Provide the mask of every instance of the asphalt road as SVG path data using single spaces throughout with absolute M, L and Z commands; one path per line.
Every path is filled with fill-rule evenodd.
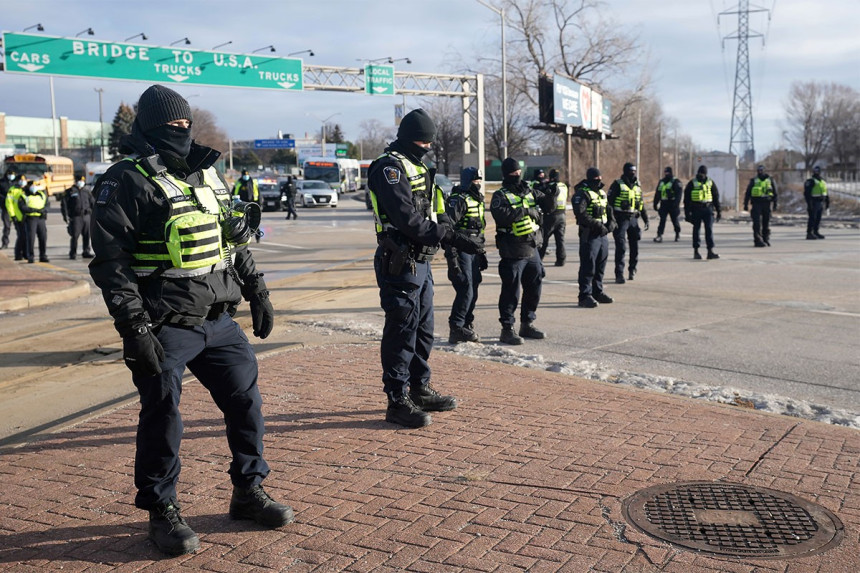
M 825 241 L 806 241 L 803 225 L 775 226 L 771 248 L 754 249 L 748 220 L 716 224 L 717 261 L 693 261 L 689 225 L 684 224 L 680 242 L 653 243 L 654 228 L 644 234 L 636 280 L 615 286 L 610 264 L 606 289 L 616 302 L 593 310 L 576 307 L 577 240 L 569 214 L 567 266 L 548 266 L 536 325 L 547 332 L 547 339 L 505 349 L 559 363 L 590 363 L 628 373 L 734 388 L 740 393 L 775 394 L 860 413 L 860 234 L 853 228 L 825 228 Z M 338 208 L 299 209 L 298 221 L 285 221 L 283 212 L 264 213 L 264 240 L 252 246 L 260 269 L 266 273 L 278 316 L 275 334 L 265 341 L 254 341 L 257 352 L 278 352 L 296 345 L 343 341 L 376 341 L 383 322 L 370 260 L 375 246 L 371 216 L 360 197 L 346 195 Z M 0 316 L 0 438 L 24 434 L 125 399 L 135 399 L 129 376 L 117 354 L 120 343 L 108 320 L 100 295 L 94 294 L 71 303 Z M 475 324 L 486 345 L 498 344 L 498 281 L 495 248 L 490 248 L 490 266 L 481 289 Z M 54 264 L 86 275 L 85 260 L 68 261 L 65 228 L 55 209 L 49 216 L 49 254 Z M 447 320 L 454 291 L 446 281 L 443 259 L 436 266 L 436 333 L 447 340 Z M 334 336 L 311 326 L 336 322 L 352 324 Z M 249 322 L 245 308 L 237 316 L 241 323 Z

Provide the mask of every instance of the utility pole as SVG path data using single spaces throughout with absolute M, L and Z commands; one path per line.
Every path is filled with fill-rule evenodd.
M 734 33 L 723 38 L 723 49 L 725 45 L 725 40 L 736 39 L 738 43 L 731 126 L 729 153 L 734 153 L 742 163 L 755 163 L 755 153 L 752 106 L 752 95 L 749 65 L 749 52 L 748 41 L 750 37 L 761 37 L 764 45 L 764 36 L 757 32 L 750 33 L 749 26 L 749 14 L 757 12 L 767 12 L 770 20 L 770 11 L 763 8 L 750 9 L 749 0 L 739 0 L 738 4 L 733 10 L 722 12 L 718 16 L 718 23 L 720 16 L 738 15 L 738 28 Z
M 101 88 L 93 88 L 98 93 L 99 105 L 99 112 L 100 134 L 100 161 L 103 162 L 105 161 L 104 150 L 104 131 L 103 114 L 102 95 L 105 89 Z

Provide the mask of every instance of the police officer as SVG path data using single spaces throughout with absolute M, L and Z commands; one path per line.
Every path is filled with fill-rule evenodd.
M 432 422 L 428 412 L 453 410 L 458 404 L 453 396 L 440 395 L 430 384 L 431 372 L 428 361 L 434 339 L 433 282 L 430 261 L 440 245 L 469 253 L 477 253 L 476 244 L 467 235 L 454 231 L 445 213 L 442 190 L 434 184 L 435 172 L 421 161 L 436 138 L 436 125 L 424 110 L 416 109 L 405 115 L 398 129 L 397 137 L 368 168 L 368 184 L 373 207 L 378 246 L 374 259 L 374 267 L 385 319 L 381 344 L 381 356 L 383 388 L 388 400 L 386 421 L 411 428 L 426 426 Z
M 675 233 L 675 243 L 679 240 L 681 228 L 679 220 L 681 199 L 683 194 L 680 180 L 673 176 L 673 170 L 671 166 L 667 166 L 664 171 L 664 177 L 658 183 L 655 191 L 654 200 L 654 208 L 658 213 L 660 218 L 656 237 L 652 240 L 658 243 L 662 242 L 662 235 L 665 229 L 667 216 L 670 216 Z
M 819 232 L 820 223 L 824 209 L 830 210 L 830 200 L 828 195 L 826 182 L 821 175 L 821 169 L 818 165 L 813 167 L 813 176 L 806 181 L 804 185 L 804 198 L 807 204 L 808 214 L 807 233 L 806 240 L 824 239 L 826 237 Z
M 461 172 L 459 185 L 454 187 L 446 203 L 446 213 L 455 229 L 467 235 L 474 241 L 480 252 L 476 254 L 463 252 L 453 247 L 446 247 L 445 256 L 448 263 L 448 277 L 456 292 L 449 318 L 449 343 L 455 344 L 461 342 L 478 342 L 481 338 L 474 332 L 474 311 L 478 296 L 478 288 L 482 280 L 482 272 L 488 268 L 487 256 L 484 251 L 485 237 L 484 194 L 482 189 L 483 177 L 481 171 L 474 167 L 466 167 Z
M 10 231 L 12 226 L 10 213 L 6 206 L 6 200 L 9 190 L 15 185 L 16 175 L 14 169 L 9 168 L 0 180 L 0 219 L 2 219 L 2 243 L 0 243 L 0 249 L 6 249 L 9 244 L 9 239 Z
M 589 167 L 586 172 L 586 178 L 575 186 L 572 201 L 573 210 L 579 229 L 579 250 L 580 266 L 578 276 L 579 291 L 578 306 L 585 308 L 595 308 L 601 303 L 608 304 L 614 301 L 603 289 L 603 278 L 608 257 L 609 242 L 607 235 L 616 228 L 613 209 L 609 207 L 600 172 L 596 167 Z
M 756 177 L 751 179 L 746 190 L 744 200 L 744 210 L 748 210 L 751 201 L 752 205 L 751 217 L 753 223 L 754 247 L 769 247 L 771 208 L 775 211 L 777 207 L 777 190 L 775 181 L 766 173 L 763 165 L 758 165 Z
M 505 344 L 520 345 L 524 342 L 523 338 L 544 339 L 546 334 L 533 326 L 540 300 L 544 268 L 537 251 L 542 239 L 539 222 L 541 216 L 536 204 L 544 197 L 541 192 L 531 188 L 521 180 L 521 170 L 519 164 L 514 158 L 508 157 L 502 163 L 503 186 L 492 195 L 491 212 L 496 224 L 496 244 L 500 254 L 499 271 L 501 286 L 499 301 L 500 322 L 502 326 L 500 341 Z M 520 311 L 521 324 L 518 335 L 514 332 L 515 316 L 522 288 L 522 303 Z
M 533 180 L 529 184 L 532 190 L 535 190 L 543 193 L 546 187 L 548 182 L 546 173 L 544 169 L 536 169 L 533 174 Z
M 23 195 L 18 200 L 18 208 L 23 215 L 26 228 L 26 254 L 28 263 L 35 263 L 35 243 L 38 238 L 39 250 L 39 261 L 45 263 L 50 262 L 46 252 L 47 244 L 47 227 L 46 223 L 47 213 L 47 192 L 33 181 L 27 181 Z
M 24 197 L 24 188 L 27 184 L 26 177 L 22 174 L 17 177 L 8 190 L 5 201 L 5 207 L 15 228 L 16 234 L 16 239 L 14 247 L 14 261 L 21 261 L 25 259 L 27 254 L 27 227 L 24 221 L 24 215 L 20 208 L 19 203 L 20 199 Z
M 700 229 L 704 224 L 705 237 L 707 252 L 707 259 L 720 259 L 719 255 L 714 251 L 713 226 L 715 216 L 718 222 L 721 218 L 721 212 L 719 194 L 716 184 L 707 176 L 707 169 L 706 165 L 700 165 L 695 178 L 688 182 L 684 190 L 684 199 L 685 219 L 693 224 L 693 237 L 694 259 L 702 259 L 699 249 L 700 245 Z
M 649 228 L 648 217 L 642 196 L 642 192 L 636 174 L 636 166 L 629 162 L 624 164 L 622 176 L 611 184 L 608 194 L 609 205 L 613 211 L 617 226 L 613 233 L 615 244 L 615 283 L 622 284 L 626 282 L 624 277 L 625 257 L 627 246 L 629 241 L 630 256 L 628 267 L 628 280 L 633 280 L 637 270 L 638 256 L 638 245 L 642 233 L 637 220 L 642 217 L 645 231 Z
M 258 186 L 256 179 L 251 177 L 247 169 L 243 169 L 240 178 L 235 182 L 233 190 L 233 195 L 238 197 L 241 202 L 252 202 L 259 203 L 260 201 Z
M 263 424 L 257 362 L 252 347 L 232 315 L 243 298 L 250 302 L 254 335 L 265 339 L 272 331 L 274 315 L 267 288 L 247 246 L 260 212 L 240 203 L 232 207 L 229 189 L 221 174 L 212 166 L 221 153 L 191 141 L 191 108 L 181 95 L 160 85 L 153 85 L 141 95 L 131 133 L 121 141 L 120 152 L 131 156 L 111 166 L 98 182 L 92 234 L 95 257 L 88 265 L 123 341 L 123 356 L 141 398 L 135 461 L 136 506 L 149 512 L 149 536 L 161 551 L 172 556 L 192 552 L 199 547 L 198 537 L 181 516 L 176 490 L 180 469 L 179 451 L 183 430 L 179 408 L 183 376 L 186 366 L 207 389 L 225 418 L 227 439 L 232 456 L 229 473 L 233 488 L 228 514 L 234 519 L 249 519 L 268 527 L 278 527 L 294 520 L 291 508 L 273 501 L 260 485 L 270 472 L 262 453 Z
M 85 184 L 84 178 L 82 176 L 75 184 L 64 192 L 61 198 L 61 211 L 63 219 L 67 224 L 67 228 L 70 238 L 70 246 L 69 257 L 72 261 L 76 258 L 78 239 L 82 237 L 82 258 L 92 258 L 93 256 L 90 250 L 90 217 L 94 203 L 91 191 Z
M 549 173 L 549 179 L 543 191 L 544 195 L 540 205 L 542 213 L 542 231 L 543 239 L 539 251 L 539 257 L 543 260 L 551 237 L 555 238 L 556 254 L 555 266 L 564 266 L 566 258 L 566 252 L 564 244 L 564 239 L 566 227 L 565 212 L 568 199 L 568 186 L 564 183 L 559 181 L 559 170 L 551 169 Z
M 286 204 L 287 214 L 285 219 L 290 221 L 291 215 L 294 220 L 297 219 L 297 213 L 295 208 L 296 184 L 292 176 L 288 176 L 286 181 L 282 185 L 281 190 L 286 200 Z

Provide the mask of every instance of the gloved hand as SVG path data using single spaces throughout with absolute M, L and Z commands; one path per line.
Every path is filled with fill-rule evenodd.
M 470 254 L 476 254 L 480 250 L 477 244 L 471 240 L 469 236 L 463 233 L 454 230 L 449 227 L 446 231 L 446 233 L 442 240 L 443 246 L 449 246 L 459 251 Z
M 691 211 L 685 211 L 684 216 L 685 214 L 685 221 L 688 222 L 692 223 L 692 215 Z
M 645 231 L 649 230 L 649 223 L 650 222 L 646 221 L 644 223 L 644 229 Z
M 744 203 L 744 211 L 748 211 L 749 209 L 749 205 L 748 203 Z
M 721 211 L 717 210 L 719 211 L 716 211 L 716 220 L 718 223 L 721 219 Z
M 164 360 L 165 356 L 163 347 L 148 323 L 139 323 L 126 329 L 122 334 L 123 344 L 123 358 L 127 367 L 134 373 L 145 376 L 154 376 L 162 372 L 160 362 Z
M 255 293 L 249 300 L 254 335 L 261 339 L 265 339 L 272 332 L 274 323 L 274 310 L 269 298 L 269 293 L 267 289 L 266 291 Z
M 613 220 L 609 220 L 605 226 L 610 233 L 617 229 L 617 223 Z
M 485 251 L 482 251 L 477 254 L 478 260 L 478 267 L 481 272 L 487 270 L 489 265 L 487 256 Z
M 773 210 L 774 212 L 777 211 L 777 204 L 775 201 L 773 205 Z
M 600 233 L 599 233 L 601 237 L 608 235 L 611 231 L 609 229 L 606 225 L 601 224 Z
M 540 222 L 541 218 L 541 214 L 538 208 L 536 207 L 532 207 L 527 209 L 527 213 L 531 219 L 535 221 L 536 222 Z
M 447 275 L 453 286 L 458 287 L 465 285 L 467 282 L 467 278 L 459 264 L 459 260 L 455 257 L 447 258 L 448 266 L 448 271 Z

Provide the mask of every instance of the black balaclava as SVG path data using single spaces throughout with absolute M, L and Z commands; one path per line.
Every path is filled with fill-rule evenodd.
M 817 179 L 821 179 L 821 172 L 820 167 L 816 166 L 813 169 L 813 177 Z
M 633 183 L 636 182 L 636 166 L 629 162 L 624 164 L 623 169 L 622 179 L 629 183 Z
M 671 181 L 673 178 L 673 171 L 672 167 L 666 167 L 664 171 L 664 180 L 667 181 Z
M 704 165 L 700 165 L 697 172 L 697 178 L 700 182 L 704 182 L 708 179 L 707 175 L 708 171 L 707 167 Z
M 428 142 L 434 142 L 436 137 L 436 129 L 435 124 L 428 114 L 424 110 L 419 108 L 408 113 L 401 121 L 397 134 L 397 141 L 400 146 L 419 160 L 428 150 L 414 143 L 417 141 Z
M 762 180 L 766 179 L 768 176 L 763 165 L 759 165 L 757 169 L 757 173 L 758 177 Z
M 186 100 L 178 93 L 161 85 L 153 85 L 142 94 L 139 100 L 136 120 L 146 141 L 159 152 L 169 166 L 181 167 L 190 151 L 192 139 L 191 134 L 191 129 L 168 125 L 168 122 L 181 119 L 192 121 L 192 115 L 190 107 Z
M 558 170 L 554 169 L 551 169 L 549 173 L 549 180 L 551 183 L 555 183 L 559 182 L 559 174 Z
M 483 178 L 481 170 L 474 167 L 466 167 L 461 171 L 460 180 L 460 188 L 469 193 L 477 198 L 481 198 L 483 195 L 479 184 L 482 183 Z
M 586 178 L 589 188 L 594 189 L 599 189 L 602 184 L 602 181 L 600 181 L 601 173 L 599 169 L 595 167 L 589 167 L 586 172 Z
M 503 184 L 507 184 L 518 185 L 521 181 L 521 173 L 517 175 L 513 175 L 513 173 L 521 169 L 518 161 L 511 157 L 507 157 L 502 163 L 501 167 L 503 178 Z

